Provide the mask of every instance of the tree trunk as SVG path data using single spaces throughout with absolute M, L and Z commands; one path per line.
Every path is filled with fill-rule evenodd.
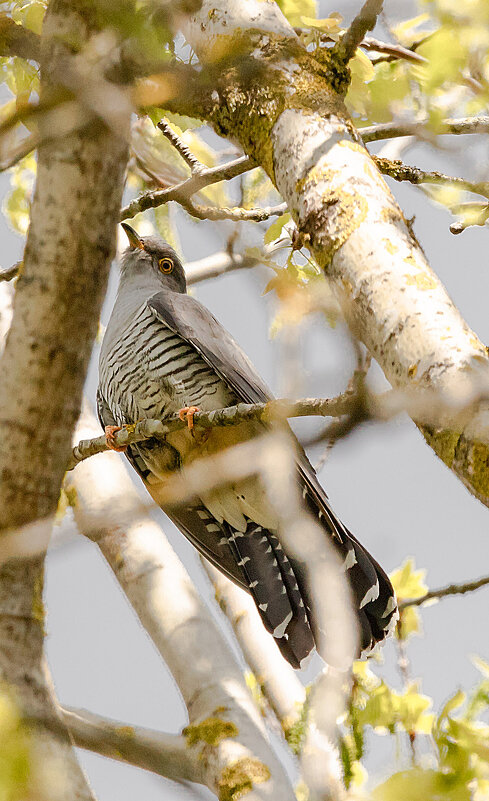
M 354 335 L 364 342 L 394 387 L 402 389 L 431 388 L 453 406 L 469 406 L 465 425 L 446 414 L 437 429 L 418 424 L 430 445 L 476 497 L 489 506 L 489 405 L 473 401 L 488 382 L 489 366 L 487 350 L 460 315 L 437 276 L 431 270 L 420 245 L 359 137 L 342 100 L 348 79 L 344 67 L 323 50 L 320 61 L 304 49 L 276 4 L 249 0 L 224 0 L 217 9 L 210 0 L 204 0 L 201 10 L 187 25 L 186 36 L 202 62 L 211 65 L 220 57 L 219 70 L 214 68 L 215 84 L 204 113 L 220 134 L 239 141 L 245 152 L 266 170 L 289 206 L 303 240 L 329 278 L 343 306 Z M 233 62 L 232 53 L 244 54 Z
M 0 365 L 0 530 L 16 529 L 41 517 L 49 528 L 57 505 L 62 478 L 70 451 L 73 428 L 78 417 L 87 367 L 96 331 L 113 251 L 127 156 L 126 129 L 117 134 L 100 124 L 39 149 L 38 172 L 22 273 L 17 283 L 12 322 Z M 21 705 L 27 713 L 50 720 L 57 717 L 43 655 L 43 614 L 42 597 L 44 558 L 43 550 L 36 557 L 11 559 L 0 570 L 0 679 L 16 688 Z M 57 76 L 61 75 L 75 41 L 81 48 L 96 30 L 95 15 L 82 0 L 53 0 L 46 14 L 42 39 L 41 72 L 41 95 L 46 100 L 56 91 Z M 64 798 L 89 799 L 94 798 L 78 765 L 67 734 L 42 729 L 35 742 L 47 757 L 54 755 L 65 768 Z

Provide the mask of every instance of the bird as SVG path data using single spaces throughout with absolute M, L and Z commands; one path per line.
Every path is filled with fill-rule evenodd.
M 101 344 L 97 398 L 98 415 L 110 448 L 123 451 L 155 501 L 201 554 L 239 586 L 252 595 L 264 626 L 273 636 L 285 659 L 295 668 L 300 668 L 316 648 L 321 621 L 316 620 L 307 580 L 307 566 L 297 560 L 281 542 L 277 520 L 260 477 L 251 476 L 230 486 L 220 487 L 179 505 L 157 500 L 167 478 L 199 456 L 251 439 L 267 427 L 263 422 L 253 421 L 225 427 L 216 427 L 199 437 L 192 427 L 195 410 L 210 411 L 242 403 L 264 403 L 273 396 L 242 349 L 206 307 L 187 293 L 185 270 L 175 250 L 158 236 L 140 236 L 129 224 L 122 223 L 130 244 L 120 259 L 120 279 L 116 300 Z M 364 653 L 386 638 L 395 624 L 397 613 L 395 593 L 387 574 L 336 516 L 310 462 L 297 441 L 296 476 L 306 510 L 317 518 L 325 534 L 335 545 L 348 578 L 360 632 L 360 650 Z M 123 426 L 145 418 L 164 419 L 178 414 L 189 425 L 166 436 L 165 440 L 153 438 L 118 449 L 113 436 Z

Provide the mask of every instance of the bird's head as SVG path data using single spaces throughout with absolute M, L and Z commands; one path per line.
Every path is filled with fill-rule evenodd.
M 151 279 L 152 283 L 158 283 L 163 288 L 182 293 L 186 293 L 186 280 L 183 266 L 176 252 L 168 243 L 156 236 L 141 237 L 133 228 L 125 223 L 121 223 L 129 241 L 129 246 L 123 254 L 121 265 L 121 275 L 128 278 L 139 276 Z

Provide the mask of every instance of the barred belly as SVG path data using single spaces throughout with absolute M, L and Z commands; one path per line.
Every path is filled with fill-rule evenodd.
M 204 410 L 220 409 L 237 401 L 235 395 L 191 345 L 156 320 L 148 307 L 144 305 L 124 332 L 118 336 L 118 344 L 101 359 L 100 370 L 100 388 L 118 425 L 136 422 L 143 418 L 162 419 L 178 412 L 182 407 L 194 405 Z

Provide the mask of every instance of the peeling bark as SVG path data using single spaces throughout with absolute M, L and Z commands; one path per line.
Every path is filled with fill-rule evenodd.
M 395 388 L 431 388 L 458 405 L 464 399 L 468 406 L 466 426 L 453 422 L 449 415 L 441 417 L 438 429 L 419 426 L 430 446 L 482 502 L 489 506 L 489 404 L 473 402 L 479 392 L 488 390 L 489 362 L 486 348 L 467 325 L 428 263 L 423 251 L 358 135 L 342 101 L 349 77 L 333 55 L 322 52 L 320 61 L 304 50 L 275 3 L 235 0 L 225 0 L 217 9 L 207 0 L 199 13 L 190 20 L 185 33 L 202 62 L 211 63 L 218 53 L 231 53 L 239 47 L 244 56 L 239 66 L 226 66 L 225 59 L 205 114 L 220 134 L 239 141 L 246 153 L 265 169 L 285 199 L 307 245 L 330 280 L 355 335 L 365 343 Z

